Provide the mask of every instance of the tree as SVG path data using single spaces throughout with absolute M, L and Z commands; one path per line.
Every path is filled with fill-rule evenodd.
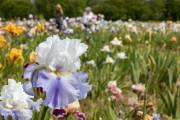
M 36 0 L 35 4 L 37 9 L 38 14 L 41 14 L 45 16 L 45 18 L 50 18 L 54 16 L 54 9 L 56 4 L 59 3 L 62 5 L 64 12 L 64 13 L 66 16 L 75 17 L 81 15 L 82 15 L 83 12 L 86 6 L 86 0 L 77 0 L 79 1 L 75 0 Z
M 178 0 L 166 0 L 166 10 L 167 8 L 166 17 L 167 19 L 178 20 L 180 19 L 180 1 Z
M 26 0 L 4 0 L 0 6 L 1 12 L 2 15 L 7 18 L 22 17 L 20 18 L 26 17 L 29 15 L 27 14 L 34 12 L 33 9 L 33 7 L 30 1 Z
M 127 10 L 126 8 L 127 4 L 125 0 L 103 0 L 98 2 L 100 3 L 98 4 L 93 7 L 93 9 L 96 13 L 100 13 L 104 14 L 106 19 L 108 19 L 115 20 L 119 18 L 120 19 L 127 19 Z
M 128 13 L 128 18 L 130 18 L 134 20 L 148 20 L 150 16 L 151 12 L 151 10 L 148 3 L 146 2 L 148 1 L 142 0 L 126 0 L 127 5 L 128 3 L 127 7 Z
M 157 20 L 164 20 L 165 18 L 166 8 L 166 4 L 165 0 L 151 0 L 149 1 L 149 5 L 150 7 L 152 12 L 151 13 L 150 19 Z

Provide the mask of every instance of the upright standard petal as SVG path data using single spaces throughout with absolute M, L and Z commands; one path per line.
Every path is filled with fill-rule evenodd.
M 60 71 L 65 71 L 74 72 L 79 69 L 80 69 L 80 61 L 79 57 L 87 50 L 88 46 L 80 41 L 79 39 L 69 39 L 67 38 L 62 40 L 56 35 L 47 38 L 47 40 L 39 44 L 40 45 L 36 48 L 37 58 L 37 62 L 40 64 L 44 64 L 55 69 L 60 69 Z

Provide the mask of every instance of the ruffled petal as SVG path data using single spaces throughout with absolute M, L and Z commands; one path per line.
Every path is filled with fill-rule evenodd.
M 65 76 L 59 77 L 55 74 L 46 70 L 39 70 L 33 74 L 32 81 L 32 86 L 36 88 L 42 88 L 45 93 L 46 91 L 46 96 L 44 100 L 44 105 L 47 106 L 48 106 L 53 109 L 58 109 L 66 107 L 69 104 L 77 100 L 86 98 L 88 92 L 91 90 L 91 86 L 87 83 L 86 82 L 88 75 L 82 72 L 78 72 Z
M 46 97 L 44 101 L 44 104 L 47 105 L 52 108 L 63 108 L 69 104 L 70 103 L 78 99 L 79 91 L 75 89 L 72 85 L 67 82 L 66 79 L 57 78 L 55 79 L 50 80 L 50 85 L 46 91 Z
M 54 109 L 55 108 L 62 108 L 66 106 L 70 103 L 78 99 L 79 94 L 79 90 L 75 89 L 70 83 L 69 85 L 69 81 L 66 77 L 60 78 L 58 78 L 55 74 L 48 72 L 44 70 L 41 71 L 39 71 L 38 78 L 36 80 L 32 80 L 34 81 L 33 87 L 41 87 L 44 89 L 42 90 L 46 92 L 46 97 L 44 101 L 44 105 Z
M 4 117 L 4 120 L 8 120 L 8 115 L 11 115 L 11 112 L 3 110 L 0 110 L 0 115 Z
M 31 81 L 28 81 L 24 83 L 23 86 L 24 91 L 29 95 L 34 96 L 34 94 Z
M 33 72 L 37 66 L 37 64 L 33 63 L 34 64 L 30 64 L 25 67 L 24 70 L 23 78 L 26 79 L 30 80 Z
M 38 99 L 38 100 L 34 102 L 35 101 L 29 101 L 30 105 L 30 108 L 32 111 L 35 110 L 38 112 L 40 112 L 40 106 L 43 102 L 43 100 L 42 99 Z
M 27 109 L 24 109 L 20 111 L 13 111 L 14 115 L 16 119 L 13 120 L 31 120 L 32 116 L 32 114 L 33 114 L 31 110 Z
M 90 90 L 91 92 L 91 85 L 89 85 L 86 81 L 88 77 L 89 76 L 85 73 L 81 72 L 75 72 L 73 75 L 74 79 L 75 78 L 73 82 L 72 83 L 73 86 L 80 91 L 79 96 L 80 99 L 85 99 L 87 96 L 87 94 Z

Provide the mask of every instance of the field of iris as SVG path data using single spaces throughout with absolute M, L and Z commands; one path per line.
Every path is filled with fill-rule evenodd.
M 55 27 L 52 20 L 48 21 L 41 20 L 35 21 L 26 20 L 22 21 L 1 22 L 0 29 L 0 88 L 2 89 L 4 85 L 8 84 L 8 79 L 10 78 L 22 83 L 23 85 L 27 80 L 22 77 L 23 75 L 26 63 L 32 64 L 36 62 L 36 47 L 50 36 L 55 35 L 59 35 L 60 39 L 79 39 L 88 46 L 87 51 L 80 58 L 81 62 L 81 66 L 80 70 L 88 74 L 87 82 L 92 86 L 91 91 L 88 92 L 86 99 L 80 100 L 80 107 L 72 108 L 71 114 L 64 118 L 57 118 L 60 119 L 74 119 L 74 109 L 85 113 L 87 120 L 151 120 L 180 120 L 180 49 L 180 23 L 170 22 L 172 21 L 162 22 L 144 22 L 130 21 L 126 22 L 118 21 L 114 22 L 104 21 L 100 23 L 92 25 L 90 28 L 83 28 L 81 22 L 77 19 L 71 18 L 68 23 L 67 28 L 59 32 Z M 57 119 L 51 115 L 52 111 L 50 108 L 41 107 L 40 113 L 34 112 L 32 119 L 35 120 L 42 120 Z M 0 109 L 3 108 L 2 100 L 3 93 L 1 93 L 0 101 Z M 79 118 L 79 120 L 83 120 L 86 118 Z M 33 21 L 33 25 L 29 23 Z M 43 53 L 46 54 L 46 49 Z

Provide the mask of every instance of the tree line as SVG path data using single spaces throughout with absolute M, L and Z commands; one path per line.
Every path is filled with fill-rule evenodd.
M 52 18 L 54 15 L 54 8 L 55 4 L 60 3 L 63 7 L 65 16 L 74 17 L 80 16 L 83 14 L 85 7 L 89 6 L 92 7 L 94 13 L 100 13 L 104 14 L 105 18 L 109 20 L 115 20 L 119 19 L 126 20 L 130 19 L 137 20 L 144 20 L 142 21 L 151 20 L 180 20 L 180 0 L 0 0 L 0 16 L 8 19 L 20 17 L 20 18 L 27 17 L 30 13 L 38 15 L 48 19 L 48 18 Z

